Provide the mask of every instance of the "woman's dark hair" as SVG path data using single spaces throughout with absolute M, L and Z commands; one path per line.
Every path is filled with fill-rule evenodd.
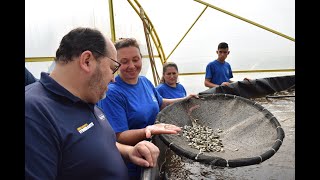
M 106 41 L 103 35 L 99 30 L 88 28 L 79 27 L 70 31 L 70 32 L 63 37 L 60 43 L 59 47 L 56 52 L 56 56 L 55 61 L 62 61 L 66 63 L 73 61 L 73 58 L 76 57 L 80 56 L 81 53 L 87 50 L 91 51 L 95 57 L 96 58 L 102 57 L 107 55 Z
M 161 83 L 165 83 L 164 75 L 167 70 L 168 67 L 173 67 L 178 71 L 176 72 L 180 72 L 178 70 L 177 64 L 176 66 L 176 63 L 172 62 L 167 62 L 163 64 L 163 69 L 162 76 L 160 82 Z
M 140 52 L 140 50 L 139 45 L 136 39 L 132 38 L 121 38 L 117 41 L 116 41 L 114 45 L 115 45 L 116 50 L 126 47 L 128 47 L 132 46 L 138 48 Z
M 142 55 L 140 50 L 139 45 L 136 39 L 134 38 L 121 38 L 117 41 L 116 41 L 114 45 L 115 45 L 116 50 L 120 50 L 119 49 L 132 46 L 132 47 L 136 47 L 139 51 L 139 53 L 142 59 Z

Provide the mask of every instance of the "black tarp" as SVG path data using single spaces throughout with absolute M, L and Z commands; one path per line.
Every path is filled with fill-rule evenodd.
M 238 81 L 230 84 L 231 85 L 225 86 L 221 86 L 215 87 L 199 93 L 199 95 L 206 94 L 217 94 L 215 93 L 230 94 L 235 95 L 247 98 L 255 98 L 262 97 L 278 92 L 290 89 L 295 87 L 295 75 L 291 75 L 289 76 L 283 76 L 273 77 L 263 78 L 251 80 Z

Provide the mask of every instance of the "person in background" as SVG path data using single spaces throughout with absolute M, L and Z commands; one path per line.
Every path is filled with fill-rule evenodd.
M 26 86 L 33 83 L 37 81 L 39 79 L 36 79 L 30 71 L 25 67 L 25 86 Z
M 224 42 L 220 42 L 222 43 L 219 43 L 218 48 L 216 52 L 218 54 L 218 58 L 215 60 L 209 63 L 206 67 L 205 79 L 204 84 L 205 86 L 210 88 L 222 85 L 228 85 L 233 82 L 229 79 L 233 78 L 233 76 L 232 69 L 229 63 L 225 61 L 230 52 L 229 49 L 228 44 Z
M 162 134 L 175 134 L 181 131 L 181 128 L 171 124 L 155 124 L 156 117 L 160 110 L 167 106 L 167 105 L 192 96 L 198 97 L 194 95 L 189 95 L 188 97 L 172 99 L 165 99 L 159 94 L 152 83 L 144 76 L 140 76 L 139 74 L 142 68 L 142 57 L 138 43 L 134 38 L 123 38 L 116 42 L 115 46 L 117 50 L 117 59 L 122 64 L 119 70 L 119 74 L 115 77 L 115 81 L 109 84 L 106 98 L 98 102 L 99 107 L 101 107 L 105 113 L 111 125 L 116 133 L 117 141 L 124 144 L 133 145 L 149 138 L 153 135 Z M 128 162 L 127 166 L 129 170 L 130 179 L 140 179 L 141 167 Z
M 186 97 L 187 94 L 185 89 L 183 85 L 177 82 L 179 74 L 177 65 L 173 62 L 168 62 L 164 64 L 163 65 L 163 74 L 159 84 L 156 88 L 156 89 L 163 98 L 171 99 L 178 98 Z
M 72 30 L 63 37 L 57 50 L 55 60 L 56 64 L 50 75 L 42 71 L 40 80 L 25 88 L 25 179 L 40 180 L 56 180 L 75 179 L 79 180 L 98 179 L 129 179 L 128 171 L 124 161 L 130 161 L 140 166 L 147 167 L 152 167 L 156 166 L 159 150 L 152 142 L 142 141 L 132 146 L 122 144 L 116 141 L 116 136 L 114 132 L 102 110 L 95 105 L 100 99 L 105 97 L 109 83 L 114 81 L 114 74 L 121 65 L 116 61 L 117 53 L 112 41 L 104 37 L 102 33 L 95 29 L 79 27 Z

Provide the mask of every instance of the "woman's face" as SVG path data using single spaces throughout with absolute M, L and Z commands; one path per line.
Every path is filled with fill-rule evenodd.
M 125 81 L 135 80 L 137 79 L 142 68 L 142 61 L 139 49 L 135 47 L 131 46 L 129 47 L 125 47 L 117 50 L 117 56 L 118 60 L 121 64 L 121 66 L 119 70 L 120 72 L 121 78 Z
M 176 86 L 177 81 L 178 77 L 178 72 L 175 67 L 167 67 L 165 72 L 164 73 L 164 77 L 165 83 L 171 86 Z

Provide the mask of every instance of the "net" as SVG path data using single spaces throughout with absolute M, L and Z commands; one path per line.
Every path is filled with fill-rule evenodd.
M 174 124 L 183 128 L 183 131 L 177 135 L 167 134 L 159 135 L 159 138 L 173 151 L 177 154 L 199 162 L 217 166 L 228 167 L 235 167 L 251 165 L 261 163 L 275 154 L 280 147 L 284 138 L 284 132 L 276 118 L 269 111 L 259 104 L 251 100 L 239 96 L 226 94 L 205 94 L 197 98 L 192 98 L 186 99 L 168 106 L 159 113 L 157 117 L 157 122 Z M 191 137 L 190 131 L 195 134 Z

